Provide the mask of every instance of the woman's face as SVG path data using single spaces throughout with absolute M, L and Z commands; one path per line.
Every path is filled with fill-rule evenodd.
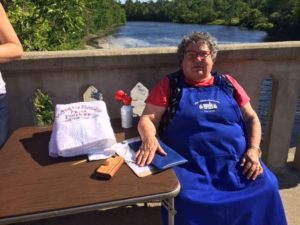
M 187 46 L 185 50 L 184 57 L 182 63 L 182 67 L 185 77 L 190 80 L 198 82 L 201 81 L 211 78 L 211 71 L 213 66 L 213 62 L 210 50 L 206 42 L 202 41 L 198 41 L 197 43 L 192 43 Z

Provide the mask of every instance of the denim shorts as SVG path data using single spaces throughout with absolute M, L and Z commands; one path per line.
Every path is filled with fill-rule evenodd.
M 8 107 L 7 98 L 6 94 L 0 94 L 0 147 L 3 145 L 7 138 L 8 132 Z

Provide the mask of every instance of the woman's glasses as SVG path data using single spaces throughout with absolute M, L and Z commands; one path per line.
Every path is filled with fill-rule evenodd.
M 211 53 L 207 51 L 202 51 L 198 52 L 194 51 L 187 51 L 186 50 L 185 55 L 188 59 L 194 60 L 198 58 L 200 58 L 202 60 L 206 59 L 210 54 L 211 56 Z

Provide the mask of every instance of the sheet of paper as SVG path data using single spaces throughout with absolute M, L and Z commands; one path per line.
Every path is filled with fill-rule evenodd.
M 128 139 L 120 143 L 118 143 L 112 146 L 112 149 L 119 155 L 124 158 L 126 163 L 133 171 L 138 177 L 144 177 L 152 174 L 154 170 L 155 169 L 151 166 L 147 166 L 141 167 L 135 164 L 135 152 L 129 148 L 128 143 L 129 143 L 140 140 L 141 139 L 137 137 L 137 138 Z
M 108 148 L 106 149 L 101 153 L 96 153 L 88 155 L 88 159 L 89 161 L 93 161 L 102 159 L 106 159 L 110 157 L 115 154 L 115 151 L 112 149 Z

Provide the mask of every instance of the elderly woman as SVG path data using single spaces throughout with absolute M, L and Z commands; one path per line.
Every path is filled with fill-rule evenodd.
M 142 144 L 136 156 L 136 163 L 141 166 L 151 163 L 156 151 L 165 155 L 156 138 L 158 136 L 167 144 L 188 159 L 188 163 L 174 168 L 181 185 L 181 193 L 176 197 L 175 204 L 177 211 L 175 218 L 175 225 L 283 225 L 287 224 L 281 200 L 279 195 L 277 179 L 263 163 L 260 159 L 261 126 L 257 115 L 250 104 L 250 99 L 244 90 L 232 76 L 211 71 L 217 54 L 217 46 L 215 38 L 208 33 L 193 33 L 183 38 L 178 47 L 178 54 L 180 61 L 181 69 L 174 73 L 167 75 L 154 87 L 146 101 L 146 106 L 138 125 L 138 129 L 142 140 Z

